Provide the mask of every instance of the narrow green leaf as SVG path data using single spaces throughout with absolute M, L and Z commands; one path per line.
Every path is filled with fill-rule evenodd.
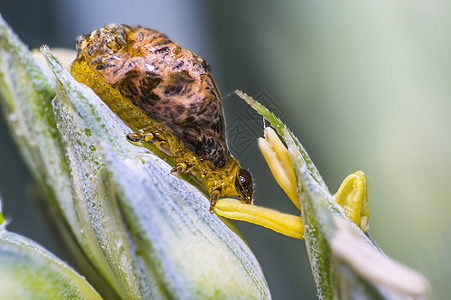
M 52 112 L 51 101 L 55 94 L 54 89 L 54 78 L 47 68 L 41 65 L 34 59 L 29 50 L 17 37 L 0 16 L 0 91 L 1 105 L 6 119 L 10 124 L 11 130 L 27 163 L 36 177 L 44 188 L 48 187 L 47 182 L 52 175 L 58 176 L 62 174 L 50 174 L 44 166 L 50 164 L 60 164 L 59 158 L 65 156 L 60 153 L 56 128 Z
M 63 213 L 78 220 L 76 225 L 80 230 L 75 232 L 77 239 L 88 257 L 121 297 L 135 299 L 148 298 L 150 289 L 146 284 L 147 280 L 141 280 L 135 271 L 136 267 L 132 251 L 115 197 L 113 186 L 97 146 L 100 134 L 112 143 L 121 135 L 114 131 L 115 127 L 120 132 L 124 132 L 125 128 L 91 90 L 86 87 L 79 85 L 45 48 L 41 49 L 58 79 L 57 96 L 52 103 L 57 124 L 65 149 L 69 167 L 72 191 L 73 209 Z M 100 107 L 92 107 L 86 97 L 95 98 Z M 86 115 L 83 119 L 83 105 L 87 105 Z M 107 132 L 105 123 L 110 125 L 111 130 Z M 66 90 L 61 89 L 61 84 Z M 104 111 L 105 115 L 99 115 Z M 98 124 L 104 122 L 102 126 Z M 127 144 L 125 146 L 133 147 Z
M 103 246 L 97 239 L 93 231 L 90 219 L 86 211 L 86 203 L 78 200 L 74 180 L 72 176 L 73 170 L 71 165 L 70 154 L 65 148 L 65 142 L 60 135 L 54 113 L 54 106 L 51 102 L 55 95 L 55 77 L 46 66 L 41 66 L 28 49 L 17 37 L 0 17 L 1 46 L 0 57 L 0 89 L 2 101 L 2 106 L 11 130 L 19 147 L 35 177 L 64 217 L 76 239 L 91 261 L 116 291 L 116 292 L 124 297 L 139 293 L 136 282 L 118 281 L 105 256 Z
M 325 192 L 329 193 L 328 188 L 326 185 L 319 172 L 302 145 L 286 126 L 284 125 L 282 121 L 265 107 L 261 104 L 250 97 L 241 91 L 237 90 L 234 92 L 241 98 L 249 105 L 267 120 L 271 123 L 280 135 L 285 138 L 291 137 L 298 148 L 299 148 L 302 161 L 313 180 L 315 180 L 318 185 L 323 188 Z M 284 136 L 283 129 L 287 130 L 286 135 L 288 136 Z
M 1 231 L 4 227 L 5 226 L 4 221 L 5 221 L 4 216 L 3 214 L 1 204 L 0 206 L 0 229 Z

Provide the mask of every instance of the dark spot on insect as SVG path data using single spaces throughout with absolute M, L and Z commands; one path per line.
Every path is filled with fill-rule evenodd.
M 120 45 L 123 46 L 126 44 L 126 41 L 123 35 L 124 34 L 117 34 L 117 39 Z
M 180 114 L 184 112 L 185 111 L 185 107 L 182 105 L 177 105 L 175 108 L 176 112 Z
M 92 60 L 90 64 L 93 65 L 95 65 L 99 63 L 104 59 L 102 58 L 104 57 L 100 56 L 98 57 L 97 57 L 93 59 Z
M 161 99 L 158 95 L 153 92 L 153 90 L 146 87 L 141 87 L 140 89 L 140 93 L 139 97 L 142 104 L 143 105 L 138 105 L 142 107 L 148 102 L 151 101 L 158 101 Z
M 177 45 L 176 45 L 173 50 L 173 54 L 175 55 L 179 55 L 181 51 L 181 47 Z
M 185 121 L 185 122 L 189 123 L 193 123 L 195 120 L 196 119 L 192 116 L 190 116 L 186 118 Z
M 164 47 L 157 49 L 153 52 L 156 54 L 164 53 L 168 53 L 170 51 L 169 47 Z
M 106 68 L 106 65 L 104 64 L 100 64 L 96 66 L 95 69 L 98 70 L 102 70 Z
M 156 88 L 160 83 L 162 80 L 161 76 L 155 73 L 151 72 L 147 72 L 146 71 L 145 76 L 141 81 L 140 84 L 141 88 L 146 88 L 144 89 L 152 90 Z
M 92 56 L 94 51 L 92 45 L 89 44 L 86 49 L 89 56 Z
M 183 60 L 181 61 L 176 65 L 173 67 L 173 70 L 177 70 L 181 68 L 182 66 L 183 68 L 184 62 Z
M 204 69 L 208 72 L 210 72 L 211 67 L 210 66 L 206 60 L 202 59 L 202 63 L 201 64 Z
M 181 84 L 176 84 L 174 85 L 168 85 L 164 87 L 164 95 L 167 96 L 171 96 L 181 93 L 179 92 L 183 89 L 183 85 Z
M 210 68 L 208 64 L 204 59 L 199 56 L 195 55 L 197 56 L 194 56 L 195 59 L 193 67 L 199 67 L 208 72 L 210 71 Z
M 132 80 L 125 80 L 120 83 L 119 90 L 121 93 L 123 95 L 129 98 L 131 98 L 136 97 L 139 93 L 138 89 Z
M 142 74 L 136 70 L 132 70 L 128 72 L 125 75 L 125 76 L 124 80 L 128 80 L 139 77 Z M 128 67 L 132 67 L 134 65 L 130 64 L 129 65 Z
M 110 56 L 109 56 L 103 59 L 103 60 L 105 63 L 108 62 L 115 60 L 120 60 L 120 58 L 116 57 L 118 56 L 112 55 Z
M 136 41 L 139 42 L 141 42 L 143 40 L 144 36 L 142 32 L 139 32 L 136 37 Z
M 117 75 L 121 69 L 124 64 L 123 61 L 119 67 L 114 69 L 113 71 L 113 75 Z
M 166 35 L 162 34 L 160 35 L 154 36 L 152 39 L 151 46 L 154 48 L 152 49 L 159 48 L 162 46 L 163 46 L 167 45 L 171 43 L 171 41 Z M 170 42 L 167 42 L 168 41 Z
M 107 44 L 109 41 L 113 41 L 115 39 L 113 35 L 110 31 L 106 31 L 104 32 L 105 34 L 103 37 L 104 40 Z
M 142 77 L 141 73 L 137 71 L 131 71 L 126 75 L 127 77 L 123 81 L 123 83 L 127 82 L 127 85 L 122 86 L 125 92 L 128 88 L 131 91 L 137 91 L 132 95 L 140 97 L 136 104 L 141 107 L 144 108 L 146 104 L 149 100 L 157 101 L 161 98 L 153 91 L 160 83 L 162 81 L 161 76 L 152 72 L 146 72 L 144 77 L 138 82 L 137 80 Z M 128 97 L 133 101 L 134 96 Z
M 129 61 L 127 67 L 129 69 L 133 68 L 135 66 L 135 62 L 133 61 Z M 137 71 L 129 71 L 131 72 L 135 72 Z M 139 75 L 137 72 L 137 76 Z
M 149 99 L 156 101 L 160 100 L 161 98 L 156 94 L 152 92 L 152 93 L 149 94 Z
M 201 105 L 199 105 L 193 106 L 191 111 L 190 112 L 197 115 L 203 115 L 205 114 L 207 109 L 208 109 L 208 105 L 205 105 L 201 103 Z
M 98 70 L 102 70 L 108 68 L 117 66 L 114 64 L 100 64 L 96 66 L 95 69 Z
M 142 28 L 142 26 L 133 26 L 125 24 L 119 24 L 121 25 L 116 25 L 118 29 L 119 29 L 123 32 L 121 33 L 125 35 L 128 33 L 124 30 L 126 29 L 131 30 L 134 28 L 132 27 Z
M 104 45 L 103 44 L 101 48 L 102 52 L 110 54 L 111 54 L 115 53 L 110 49 Z
M 170 81 L 173 82 L 177 82 L 181 84 L 189 84 L 194 82 L 195 81 L 192 76 L 191 76 L 187 70 L 183 70 L 183 71 L 175 73 L 176 74 L 171 75 Z
M 155 48 L 169 44 L 173 43 L 170 39 L 166 39 L 153 45 Z

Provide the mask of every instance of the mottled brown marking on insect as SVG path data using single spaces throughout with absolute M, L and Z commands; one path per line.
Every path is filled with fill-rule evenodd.
M 252 178 L 249 172 L 241 168 L 236 160 L 229 152 L 226 145 L 224 121 L 220 97 L 206 61 L 197 55 L 181 47 L 173 42 L 165 35 L 156 31 L 137 26 L 111 24 L 81 37 L 76 41 L 77 57 L 72 65 L 71 74 L 79 81 L 91 87 L 108 106 L 126 123 L 136 132 L 126 135 L 130 141 L 138 143 L 145 141 L 145 145 L 152 143 L 162 152 L 176 159 L 176 165 L 171 172 L 189 172 L 210 192 L 210 210 L 212 211 L 217 199 L 223 197 L 239 197 L 247 203 L 252 203 Z
M 225 164 L 228 153 L 225 135 L 225 128 L 220 98 L 213 79 L 209 72 L 207 63 L 200 57 L 174 43 L 167 36 L 156 31 L 140 27 L 109 25 L 82 38 L 90 40 L 87 58 L 88 62 L 92 64 L 102 79 L 118 88 L 121 93 L 132 100 L 133 104 L 143 109 L 146 114 L 171 128 L 175 135 L 180 139 L 194 152 L 201 157 L 210 161 L 218 168 Z M 203 130 L 192 130 L 199 127 Z

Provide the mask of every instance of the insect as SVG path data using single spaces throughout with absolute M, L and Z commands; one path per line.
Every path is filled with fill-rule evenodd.
M 170 173 L 190 173 L 206 188 L 210 196 L 210 211 L 213 211 L 217 199 L 225 197 L 238 197 L 252 205 L 253 182 L 250 172 L 240 167 L 236 159 L 229 153 L 226 140 L 225 124 L 220 96 L 205 60 L 175 43 L 162 33 L 138 26 L 111 24 L 80 37 L 76 41 L 77 56 L 71 67 L 71 73 L 76 80 L 87 85 L 135 132 L 126 135 L 130 141 L 137 144 L 150 143 L 171 157 L 175 158 L 175 165 Z

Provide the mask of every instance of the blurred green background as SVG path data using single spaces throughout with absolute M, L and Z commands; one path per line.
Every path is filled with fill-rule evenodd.
M 46 44 L 52 47 L 73 48 L 74 38 L 109 23 L 123 23 L 143 25 L 163 32 L 180 44 L 207 59 L 222 94 L 232 152 L 254 174 L 256 186 L 256 204 L 296 213 L 292 205 L 275 182 L 257 149 L 256 140 L 263 127 L 263 121 L 251 113 L 240 99 L 230 94 L 236 89 L 241 89 L 269 105 L 292 129 L 310 154 L 332 192 L 336 191 L 345 175 L 360 169 L 367 175 L 370 210 L 370 234 L 387 254 L 425 274 L 432 284 L 431 299 L 450 299 L 451 259 L 448 250 L 451 246 L 450 221 L 451 202 L 448 189 L 451 185 L 451 2 L 447 1 L 282 1 L 144 1 L 114 1 L 0 0 L 0 13 L 30 48 Z M 9 134 L 4 120 L 0 118 L 0 190 L 4 204 L 3 210 L 10 222 L 9 229 L 34 239 L 77 268 L 53 231 L 44 207 L 37 201 L 35 184 Z M 239 223 L 241 228 L 260 262 L 275 299 L 313 299 L 315 291 L 303 241 L 294 240 L 252 225 Z

